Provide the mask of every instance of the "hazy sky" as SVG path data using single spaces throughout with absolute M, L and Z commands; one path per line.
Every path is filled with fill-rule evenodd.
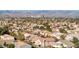
M 28 9 L 38 9 L 36 10 L 42 9 L 46 9 L 44 10 L 48 9 L 48 10 L 52 9 L 56 10 L 57 9 L 67 10 L 68 8 L 69 10 L 72 9 L 70 10 L 74 9 L 78 9 L 79 11 L 79 0 L 0 0 L 0 9 L 4 10 L 5 9 L 11 9 L 9 10 L 13 9 L 12 10 L 18 9 L 22 9 L 22 10 L 26 9 L 30 10 Z

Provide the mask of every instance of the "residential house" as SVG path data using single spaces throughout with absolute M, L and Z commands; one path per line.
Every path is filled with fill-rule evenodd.
M 0 37 L 0 43 L 3 44 L 6 42 L 8 44 L 14 43 L 15 40 L 13 36 L 6 34 L 2 35 Z

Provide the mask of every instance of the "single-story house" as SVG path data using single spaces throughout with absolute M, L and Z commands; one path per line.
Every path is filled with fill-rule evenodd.
M 2 35 L 0 37 L 0 43 L 3 44 L 6 42 L 7 44 L 14 43 L 15 40 L 13 36 L 6 34 Z

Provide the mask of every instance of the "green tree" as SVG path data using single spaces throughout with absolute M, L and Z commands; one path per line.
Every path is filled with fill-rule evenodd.
M 45 30 L 44 26 L 41 26 L 40 28 L 41 30 Z
M 79 42 L 78 38 L 74 37 L 73 38 L 72 44 L 73 43 L 74 43 L 76 48 L 79 48 Z
M 73 36 L 73 41 L 71 42 L 76 43 L 78 43 L 79 42 L 78 38 L 74 37 Z
M 46 30 L 50 32 L 52 32 L 52 30 L 49 25 L 47 27 L 46 25 Z
M 1 44 L 0 47 L 0 48 L 4 48 Z
M 10 34 L 9 33 L 8 27 L 0 27 L 0 35 L 6 34 Z
M 23 32 L 18 32 L 18 36 L 17 34 L 16 39 L 19 40 L 24 41 L 25 39 L 23 34 L 21 33 Z
M 58 30 L 62 33 L 67 33 L 67 31 L 65 29 L 61 28 Z
M 63 41 L 65 39 L 65 35 L 61 35 L 60 37 Z
M 15 48 L 15 45 L 13 44 L 7 44 L 7 48 Z
M 33 29 L 39 29 L 39 26 L 34 26 Z

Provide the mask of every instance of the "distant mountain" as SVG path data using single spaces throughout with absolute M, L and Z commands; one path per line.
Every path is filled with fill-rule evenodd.
M 36 16 L 34 17 L 45 15 L 43 16 L 51 17 L 55 16 L 56 17 L 79 17 L 79 10 L 0 10 L 0 15 L 4 15 L 17 16 L 21 16 L 19 17 L 24 16 Z

